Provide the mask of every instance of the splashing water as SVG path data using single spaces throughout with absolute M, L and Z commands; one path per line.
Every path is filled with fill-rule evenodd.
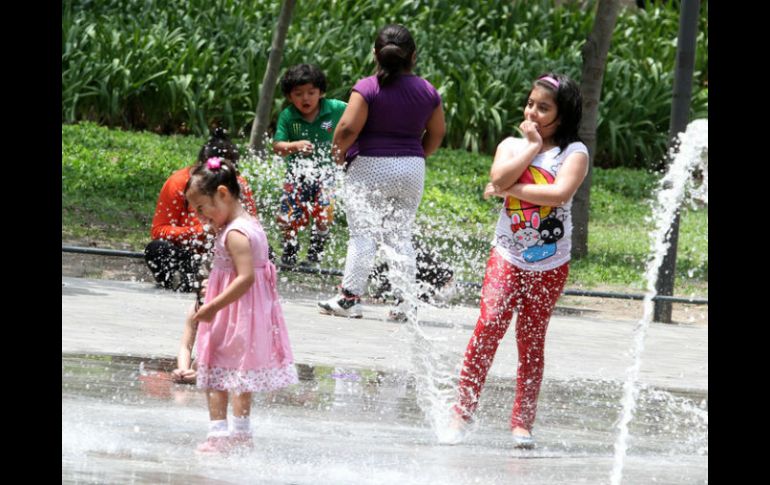
M 654 305 L 652 298 L 657 294 L 655 286 L 663 259 L 670 245 L 669 230 L 687 192 L 694 199 L 708 203 L 708 119 L 693 120 L 679 137 L 679 148 L 667 172 L 662 179 L 652 204 L 655 227 L 652 233 L 652 257 L 649 261 L 645 272 L 647 289 L 643 305 L 643 316 L 635 328 L 634 345 L 632 351 L 633 364 L 626 370 L 627 377 L 624 384 L 622 402 L 623 408 L 618 427 L 618 434 L 615 444 L 614 466 L 611 475 L 611 485 L 620 485 L 628 444 L 629 431 L 628 425 L 633 416 L 639 392 L 638 379 L 646 332 L 653 317 Z M 691 175 L 697 169 L 701 170 L 700 185 L 693 181 Z
M 385 201 L 389 198 L 375 189 L 372 193 L 365 193 L 361 187 L 345 185 L 342 202 L 349 207 L 355 207 L 359 218 L 369 221 L 372 225 L 366 229 L 377 242 L 378 254 L 388 265 L 388 277 L 392 290 L 387 293 L 403 301 L 399 307 L 406 315 L 405 328 L 407 334 L 406 343 L 411 353 L 411 373 L 415 379 L 417 404 L 437 437 L 448 421 L 450 407 L 453 400 L 455 387 L 453 381 L 456 372 L 453 366 L 457 359 L 439 351 L 437 339 L 448 338 L 444 337 L 429 336 L 421 325 L 418 316 L 418 310 L 427 311 L 426 305 L 421 302 L 418 296 L 421 292 L 420 284 L 414 278 L 416 272 L 415 261 L 410 259 L 405 253 L 406 247 L 395 248 L 403 241 L 396 240 L 402 228 L 394 226 L 405 222 L 399 217 L 393 217 L 386 214 L 395 210 L 395 206 L 372 204 L 372 201 Z
M 443 356 L 434 344 L 435 337 L 429 337 L 420 325 L 417 312 L 420 306 L 424 306 L 417 297 L 419 289 L 417 284 L 406 279 L 404 270 L 406 257 L 397 253 L 389 246 L 383 244 L 382 249 L 387 259 L 396 263 L 391 266 L 392 285 L 403 299 L 407 309 L 406 327 L 409 334 L 412 359 L 412 372 L 416 382 L 417 402 L 439 442 L 446 441 L 446 433 L 450 431 L 447 426 L 451 416 L 451 409 L 455 396 L 455 378 L 458 372 L 451 363 L 455 361 L 454 357 Z
M 283 238 L 284 229 L 276 221 L 285 182 L 296 184 L 305 181 L 322 181 L 325 194 L 339 194 L 343 187 L 344 174 L 343 169 L 332 162 L 327 147 L 319 146 L 312 153 L 298 154 L 292 163 L 292 176 L 287 175 L 287 163 L 284 158 L 272 151 L 272 139 L 266 138 L 264 144 L 265 148 L 258 152 L 249 149 L 239 165 L 240 173 L 249 181 L 258 208 L 260 221 L 269 237 L 274 234 L 279 234 L 279 241 Z M 321 266 L 335 268 L 345 261 L 331 260 L 330 255 L 339 253 L 339 246 L 346 244 L 346 238 L 331 236 L 323 253 Z M 334 220 L 345 218 L 345 204 L 341 197 L 336 197 L 334 201 Z M 299 229 L 300 233 L 310 232 L 314 223 L 311 219 L 305 227 Z M 300 202 L 307 207 L 308 211 L 312 211 L 315 200 Z M 338 224 L 332 222 L 329 227 L 336 232 Z M 304 234 L 294 234 L 298 241 L 305 238 Z
M 427 306 L 419 300 L 420 286 L 407 278 L 409 263 L 404 255 L 390 246 L 379 233 L 376 237 L 379 247 L 378 258 L 389 263 L 388 278 L 391 284 L 393 294 L 403 299 L 407 317 L 405 328 L 408 334 L 408 344 L 412 357 L 412 373 L 416 383 L 417 403 L 437 437 L 445 430 L 454 396 L 454 379 L 458 373 L 454 367 L 457 358 L 442 355 L 434 340 L 442 337 L 429 337 L 418 321 L 417 309 Z M 309 180 L 324 178 L 328 187 L 337 194 L 334 204 L 335 220 L 347 216 L 347 207 L 354 207 L 368 219 L 377 220 L 383 216 L 374 208 L 369 206 L 364 194 L 347 186 L 343 168 L 328 163 L 330 158 L 325 149 L 294 160 L 292 171 L 297 178 L 304 177 Z M 249 153 L 249 160 L 241 162 L 239 167 L 252 186 L 258 207 L 266 208 L 279 206 L 278 198 L 285 174 L 285 163 L 283 158 L 266 150 L 259 153 Z M 331 237 L 321 265 L 342 266 L 346 260 L 331 261 L 327 255 L 336 253 L 334 246 L 347 244 L 347 237 Z M 262 214 L 260 218 L 263 225 L 273 231 L 281 232 L 275 225 L 274 217 Z M 457 241 L 457 234 L 443 234 L 443 241 Z M 424 222 L 415 220 L 414 231 L 418 234 Z M 433 248 L 443 253 L 448 250 L 444 244 Z M 429 231 L 432 236 L 439 234 L 436 227 Z M 265 147 L 272 146 L 272 140 L 266 140 Z M 442 233 L 446 233 L 452 229 L 443 228 Z M 320 174 L 318 170 L 319 165 L 323 167 Z

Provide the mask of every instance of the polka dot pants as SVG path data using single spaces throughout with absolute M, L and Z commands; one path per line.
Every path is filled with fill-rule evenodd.
M 349 232 L 348 248 L 342 287 L 355 295 L 361 295 L 365 292 L 368 276 L 373 268 L 378 245 L 384 246 L 385 254 L 392 264 L 392 274 L 402 276 L 393 278 L 394 288 L 402 288 L 407 284 L 414 284 L 416 271 L 415 254 L 411 239 L 414 219 L 423 194 L 425 167 L 424 158 L 411 156 L 387 157 L 358 156 L 351 163 L 346 174 L 344 194 Z

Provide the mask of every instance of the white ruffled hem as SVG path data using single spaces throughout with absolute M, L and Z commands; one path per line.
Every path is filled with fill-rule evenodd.
M 200 365 L 197 372 L 197 388 L 241 393 L 252 392 L 264 392 L 279 389 L 297 383 L 298 379 L 296 366 L 292 363 L 279 368 L 269 368 L 245 371 Z

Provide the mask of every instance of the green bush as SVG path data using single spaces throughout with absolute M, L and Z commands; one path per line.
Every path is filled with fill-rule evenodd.
M 190 136 L 163 136 L 109 129 L 90 123 L 62 126 L 62 241 L 94 242 L 105 247 L 141 250 L 148 241 L 151 221 L 160 188 L 172 172 L 193 163 L 205 138 Z M 461 280 L 478 282 L 482 277 L 500 207 L 500 199 L 483 200 L 481 196 L 493 157 L 459 150 L 441 149 L 428 159 L 425 190 L 417 219 L 417 232 L 436 250 L 454 266 Z M 570 286 L 619 285 L 641 291 L 643 271 L 649 254 L 650 209 L 647 201 L 659 178 L 659 174 L 636 169 L 598 169 L 594 171 L 589 232 L 589 256 L 571 263 Z M 682 213 L 677 267 L 677 293 L 703 295 L 708 281 L 708 210 L 685 208 Z M 270 243 L 280 252 L 280 237 L 273 215 L 278 203 L 283 175 L 283 163 L 279 160 L 259 161 L 247 158 L 241 161 L 241 171 L 252 187 Z M 343 267 L 347 241 L 345 213 L 337 212 L 328 254 L 324 256 L 324 267 Z M 306 249 L 307 233 L 301 238 Z
M 84 120 L 160 133 L 191 133 L 202 136 L 212 124 L 222 124 L 232 132 L 248 132 L 257 102 L 280 0 L 182 0 L 106 1 L 65 0 L 62 4 L 62 121 L 69 123 Z M 409 26 L 418 44 L 417 72 L 435 85 L 443 97 L 448 130 L 443 146 L 491 154 L 501 138 L 514 132 L 520 121 L 523 102 L 533 78 L 548 70 L 561 71 L 579 80 L 582 61 L 580 50 L 592 26 L 595 1 L 567 2 L 555 7 L 552 1 L 403 0 L 391 2 L 362 2 L 358 0 L 322 0 L 297 3 L 285 46 L 283 67 L 306 61 L 320 65 L 329 79 L 328 97 L 346 99 L 355 80 L 373 73 L 371 50 L 377 28 L 394 21 Z M 652 167 L 664 157 L 667 138 L 679 12 L 669 2 L 642 10 L 630 8 L 620 12 L 607 64 L 599 121 L 596 166 Z M 698 41 L 692 107 L 692 117 L 707 117 L 708 3 L 703 1 Z M 273 112 L 273 121 L 285 103 L 277 88 Z

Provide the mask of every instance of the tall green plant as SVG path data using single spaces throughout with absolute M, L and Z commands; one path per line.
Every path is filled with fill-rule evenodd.
M 211 124 L 221 124 L 236 134 L 250 127 L 268 57 L 275 13 L 280 0 L 143 0 L 67 0 L 62 3 L 62 122 L 94 120 L 104 124 L 167 133 L 205 134 Z M 594 0 L 556 4 L 552 1 L 401 0 L 392 2 L 363 2 L 356 0 L 319 0 L 312 2 L 298 2 L 286 40 L 283 66 L 306 62 L 317 63 L 330 79 L 327 96 L 347 100 L 351 87 L 359 78 L 373 74 L 372 46 L 377 29 L 390 22 L 407 25 L 418 42 L 417 72 L 435 85 L 443 97 L 448 129 L 444 146 L 492 153 L 500 139 L 517 131 L 524 97 L 534 76 L 553 69 L 579 79 L 581 62 L 580 51 L 592 23 Z M 598 129 L 597 166 L 648 166 L 663 157 L 668 122 L 678 11 L 666 2 L 641 10 L 631 7 L 620 13 L 608 61 Z M 708 27 L 705 0 L 696 60 L 696 86 L 693 93 L 693 116 L 707 116 Z M 273 119 L 284 104 L 280 91 L 276 90 Z

